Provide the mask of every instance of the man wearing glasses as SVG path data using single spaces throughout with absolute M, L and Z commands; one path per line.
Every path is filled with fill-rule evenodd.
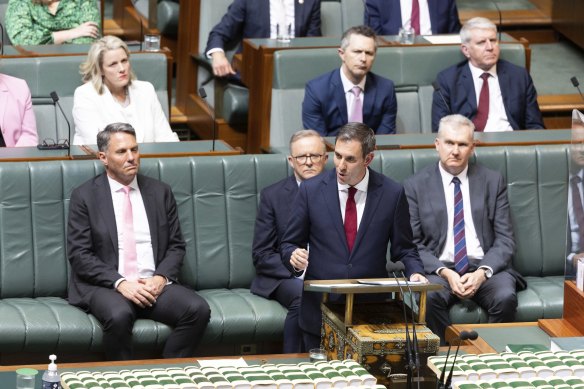
M 298 316 L 303 286 L 303 279 L 295 276 L 284 265 L 281 258 L 279 247 L 286 228 L 292 205 L 298 191 L 298 187 L 302 181 L 320 174 L 324 169 L 328 157 L 324 140 L 315 130 L 300 130 L 291 137 L 288 161 L 295 174 L 262 190 L 259 208 L 256 220 L 252 255 L 257 274 L 251 285 L 251 292 L 262 297 L 275 300 L 288 309 L 284 330 L 284 353 L 296 353 L 308 350 L 302 350 L 302 338 L 298 322 Z

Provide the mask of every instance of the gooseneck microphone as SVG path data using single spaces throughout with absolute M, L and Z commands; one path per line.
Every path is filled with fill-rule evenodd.
M 498 13 L 499 22 L 498 33 L 499 37 L 498 38 L 499 42 L 501 41 L 502 29 L 502 13 L 496 1 L 494 0 L 491 1 L 495 7 Z
M 454 358 L 448 377 L 444 385 L 444 389 L 450 389 L 452 380 L 453 372 L 457 357 L 461 343 L 465 340 L 476 340 L 478 337 L 478 333 L 475 331 L 461 331 Z
M 409 331 L 409 328 L 406 310 L 405 304 L 402 300 L 402 306 L 404 319 L 405 331 L 405 355 L 406 359 L 407 381 L 407 388 L 410 389 L 412 388 L 412 375 L 415 368 L 415 364 L 414 360 L 412 344 Z M 394 270 L 392 273 L 396 281 L 398 287 L 403 297 L 405 295 L 405 291 L 402 287 L 397 275 Z M 396 266 L 400 262 L 396 262 Z M 418 382 L 419 385 L 419 379 Z
M 4 28 L 1 22 L 0 24 L 0 55 L 4 55 Z
M 582 99 L 584 100 L 584 95 L 583 95 L 581 90 L 579 87 L 579 82 L 576 76 L 574 76 L 570 78 L 572 85 L 577 89 Z
M 412 323 L 412 329 L 413 347 L 415 367 L 417 371 L 418 381 L 418 387 L 419 385 L 419 381 L 420 377 L 419 377 L 421 366 L 419 355 L 419 351 L 418 344 L 416 326 L 416 320 L 413 309 L 411 309 Z M 408 280 L 403 271 L 400 270 L 400 272 L 405 281 L 404 282 L 407 288 L 410 295 L 410 307 L 414 306 L 413 292 L 408 281 Z
M 442 101 L 448 110 L 448 114 L 452 114 L 452 111 L 449 105 L 444 97 L 443 93 L 441 92 L 441 88 L 437 81 L 433 81 L 435 82 L 432 82 L 432 86 L 435 92 L 436 92 L 439 94 Z
M 59 102 L 59 98 L 56 92 L 57 91 L 52 91 L 51 93 L 50 91 L 50 96 L 53 101 L 54 104 L 58 107 L 62 114 L 67 124 L 68 128 L 68 139 L 67 137 L 68 144 L 66 147 L 64 146 L 60 148 L 67 148 L 68 150 L 68 157 L 72 156 L 71 155 L 71 146 L 70 148 L 71 140 L 71 126 L 69 121 L 60 103 Z M 57 141 L 58 143 L 58 138 Z
M 209 104 L 207 100 L 207 94 L 204 88 L 205 87 L 200 87 L 199 90 L 199 94 L 201 97 L 205 102 L 210 112 L 212 119 L 213 132 L 212 135 L 212 149 L 211 151 L 215 152 L 216 131 L 215 115 L 214 111 Z

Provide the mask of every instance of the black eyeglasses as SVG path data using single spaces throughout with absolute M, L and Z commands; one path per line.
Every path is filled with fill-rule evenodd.
M 42 150 L 47 150 L 68 149 L 70 147 L 68 139 L 59 139 L 56 141 L 51 138 L 47 138 L 42 141 L 42 143 L 38 145 L 38 148 Z
M 309 158 L 312 163 L 316 163 L 320 162 L 324 154 L 308 154 L 310 155 L 294 156 L 293 157 L 297 163 L 302 164 L 306 164 Z

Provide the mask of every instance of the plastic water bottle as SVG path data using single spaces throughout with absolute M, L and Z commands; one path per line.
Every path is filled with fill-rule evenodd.
M 62 389 L 60 378 L 60 374 L 59 373 L 55 361 L 57 358 L 55 354 L 49 356 L 50 361 L 52 362 L 48 365 L 48 369 L 44 373 L 42 377 L 42 389 Z

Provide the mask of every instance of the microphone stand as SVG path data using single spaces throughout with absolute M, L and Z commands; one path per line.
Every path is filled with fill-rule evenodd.
M 415 366 L 412 357 L 413 357 L 411 341 L 409 332 L 408 323 L 405 305 L 403 301 L 402 302 L 403 314 L 404 318 L 405 332 L 405 343 L 406 341 L 405 350 L 405 354 L 407 362 L 406 364 L 407 380 L 406 385 L 408 389 L 412 389 L 412 380 L 413 370 Z M 403 297 L 405 295 L 404 291 L 395 272 L 392 272 L 397 284 Z

